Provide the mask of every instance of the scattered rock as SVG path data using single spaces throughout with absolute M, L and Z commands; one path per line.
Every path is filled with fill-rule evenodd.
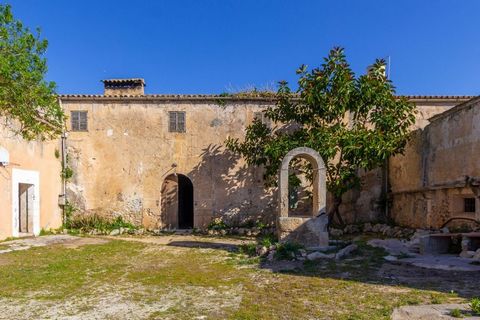
M 329 232 L 332 237 L 338 237 L 342 236 L 344 232 L 342 230 L 333 228 L 330 228 Z
M 342 259 L 349 255 L 354 251 L 358 249 L 358 246 L 355 244 L 351 244 L 346 247 L 342 249 L 335 254 L 335 259 L 338 260 Z
M 273 261 L 275 253 L 276 253 L 276 250 L 272 250 L 268 253 L 267 258 L 268 261 Z
M 372 232 L 372 227 L 371 223 L 365 223 L 363 227 L 363 232 L 367 233 Z
M 306 259 L 309 260 L 327 259 L 332 259 L 334 256 L 334 254 L 326 254 L 321 252 L 315 251 L 306 256 Z
M 266 255 L 269 251 L 267 247 L 263 246 L 257 246 L 256 250 L 256 254 L 260 256 L 262 256 Z
M 475 253 L 475 255 L 473 257 L 474 260 L 480 261 L 480 249 L 478 249 Z
M 460 257 L 465 258 L 473 258 L 476 254 L 476 252 L 475 251 L 471 251 L 467 250 L 468 251 L 463 251 L 460 253 Z
M 113 229 L 110 233 L 109 235 L 112 236 L 120 235 L 120 230 L 118 229 Z
M 384 256 L 383 258 L 388 261 L 393 262 L 393 261 L 397 261 L 398 259 L 397 257 L 390 255 L 386 255 L 388 256 Z

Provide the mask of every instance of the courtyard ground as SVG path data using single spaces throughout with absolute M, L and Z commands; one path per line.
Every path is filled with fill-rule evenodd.
M 239 239 L 186 236 L 126 237 L 82 238 L 61 235 L 40 237 L 33 240 L 0 243 L 0 319 L 259 319 L 389 319 L 394 308 L 403 305 L 462 303 L 479 293 L 480 277 L 477 272 L 457 272 L 425 269 L 383 261 L 383 250 L 360 243 L 359 248 L 351 258 L 340 261 L 327 260 L 309 261 L 262 262 L 237 252 L 237 246 L 243 242 Z

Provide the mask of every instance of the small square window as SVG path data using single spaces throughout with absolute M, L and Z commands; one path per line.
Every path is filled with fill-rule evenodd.
M 467 213 L 475 213 L 476 211 L 476 203 L 475 198 L 464 198 L 464 212 Z
M 87 121 L 88 121 L 87 115 L 87 111 L 71 111 L 71 130 L 74 131 L 87 131 L 88 129 L 88 125 Z
M 258 120 L 263 124 L 269 128 L 271 128 L 271 123 L 270 119 L 265 116 L 264 112 L 254 112 L 254 119 L 257 120 Z
M 186 114 L 185 112 L 171 111 L 169 113 L 169 131 L 172 132 L 185 132 L 186 130 Z

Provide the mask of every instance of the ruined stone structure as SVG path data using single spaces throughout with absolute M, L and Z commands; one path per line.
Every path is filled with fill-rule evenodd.
M 398 224 L 421 228 L 429 227 L 439 228 L 452 217 L 461 217 L 480 220 L 479 200 L 480 172 L 480 164 L 478 160 L 480 156 L 480 98 L 474 98 L 431 118 L 429 125 L 412 133 L 412 138 L 404 155 L 391 159 L 389 168 L 392 197 L 392 205 L 391 216 Z

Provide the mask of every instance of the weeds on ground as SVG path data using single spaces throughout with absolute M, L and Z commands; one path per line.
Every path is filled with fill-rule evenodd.
M 463 315 L 460 309 L 456 308 L 450 311 L 450 316 L 454 317 L 455 318 L 463 318 Z
M 472 298 L 470 302 L 470 308 L 471 308 L 473 313 L 477 315 L 480 315 L 480 298 L 476 297 L 477 298 Z
M 72 218 L 68 223 L 66 227 L 70 229 L 70 233 L 75 233 L 75 230 L 80 231 L 87 232 L 92 230 L 96 230 L 106 232 L 121 228 L 132 229 L 136 229 L 136 226 L 128 222 L 124 221 L 122 217 L 118 217 L 114 219 L 110 219 L 94 214 L 93 215 L 79 216 Z
M 279 260 L 289 260 L 293 258 L 295 258 L 296 254 L 298 253 L 300 249 L 303 249 L 303 246 L 297 243 L 293 242 L 287 242 L 283 243 L 278 244 L 276 249 L 275 258 Z

